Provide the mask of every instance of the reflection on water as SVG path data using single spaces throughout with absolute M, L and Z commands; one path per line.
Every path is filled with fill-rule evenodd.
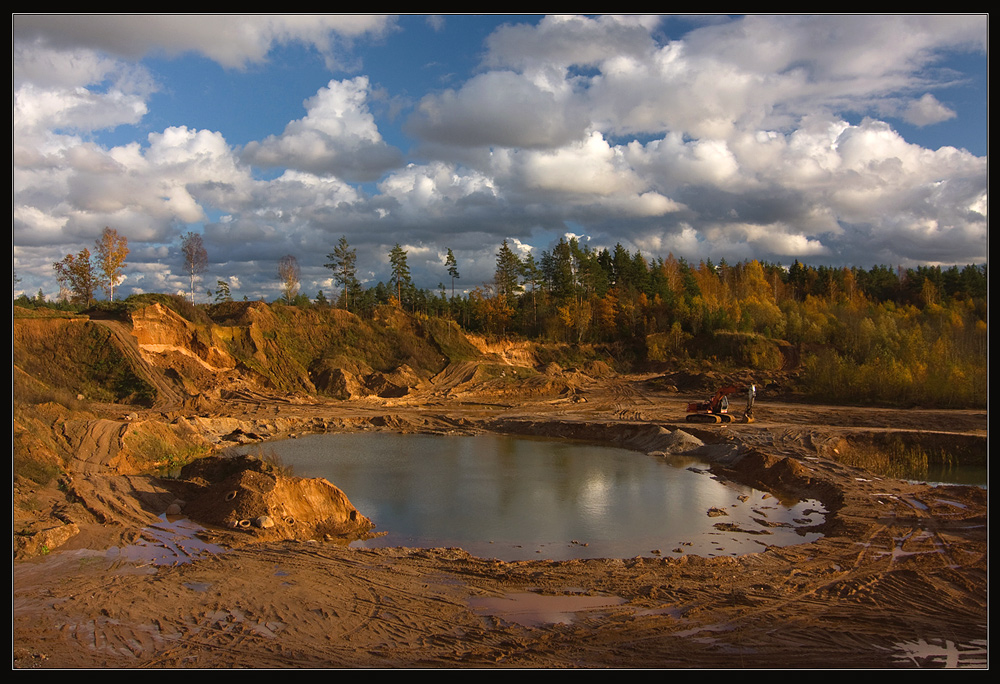
M 937 465 L 929 466 L 919 473 L 904 473 L 901 478 L 913 482 L 927 483 L 932 485 L 952 484 L 988 487 L 988 469 L 983 465 Z
M 189 563 L 205 555 L 221 553 L 224 548 L 204 541 L 195 536 L 204 529 L 189 520 L 183 518 L 170 520 L 164 514 L 159 523 L 144 529 L 142 537 L 133 545 L 110 549 L 107 553 L 108 560 L 117 559 L 157 566 Z
M 819 534 L 801 534 L 796 528 L 821 523 L 823 510 L 817 501 L 783 503 L 763 492 L 718 481 L 704 471 L 677 466 L 664 459 L 627 450 L 571 442 L 486 435 L 470 437 L 359 433 L 311 436 L 267 444 L 299 477 L 323 477 L 341 488 L 356 507 L 386 535 L 357 545 L 367 546 L 460 547 L 476 555 L 506 560 L 652 556 L 694 553 L 701 555 L 728 555 L 762 550 L 765 545 L 785 545 L 814 540 Z

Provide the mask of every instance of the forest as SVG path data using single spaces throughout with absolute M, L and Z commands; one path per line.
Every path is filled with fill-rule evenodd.
M 379 305 L 392 304 L 421 315 L 453 318 L 467 330 L 491 336 L 524 338 L 546 342 L 604 345 L 629 362 L 708 360 L 726 365 L 765 369 L 780 368 L 785 359 L 768 340 L 793 345 L 802 364 L 802 389 L 815 399 L 850 403 L 985 407 L 987 394 L 987 265 L 849 268 L 762 263 L 752 260 L 733 264 L 702 261 L 696 266 L 672 255 L 651 259 L 620 246 L 595 251 L 573 239 L 562 239 L 539 259 L 518 257 L 505 240 L 497 252 L 495 278 L 456 296 L 453 283 L 460 275 L 450 249 L 447 262 L 450 287 L 441 282 L 437 291 L 413 287 L 398 244 L 390 258 L 394 270 L 390 282 L 363 289 L 351 278 L 351 265 L 343 263 L 345 243 L 328 267 L 340 270 L 342 290 L 336 303 L 368 316 Z
M 444 281 L 434 290 L 414 286 L 403 249 L 397 244 L 389 255 L 392 272 L 389 281 L 366 287 L 356 280 L 356 254 L 343 237 L 325 265 L 332 270 L 338 293 L 329 298 L 321 291 L 312 299 L 300 292 L 295 257 L 283 257 L 279 270 L 283 295 L 274 305 L 343 308 L 366 318 L 385 305 L 399 307 L 415 316 L 452 318 L 468 331 L 496 338 L 514 338 L 574 345 L 598 345 L 624 366 L 691 362 L 774 371 L 788 362 L 779 349 L 793 348 L 799 369 L 798 387 L 814 400 L 898 406 L 985 407 L 988 393 L 987 368 L 988 275 L 986 265 L 851 268 L 763 263 L 753 260 L 733 264 L 704 260 L 695 265 L 680 257 L 650 258 L 616 244 L 614 250 L 594 250 L 574 239 L 562 239 L 538 259 L 519 257 L 504 240 L 497 253 L 494 281 L 455 292 L 460 268 L 449 248 Z M 92 302 L 51 303 L 22 295 L 14 305 L 83 308 Z M 215 303 L 232 301 L 229 289 L 221 279 L 214 293 Z M 211 304 L 198 305 L 211 314 Z

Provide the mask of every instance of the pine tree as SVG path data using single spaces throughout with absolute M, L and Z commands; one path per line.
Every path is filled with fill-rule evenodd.
M 452 298 L 454 298 L 454 280 L 461 277 L 457 268 L 457 262 L 455 257 L 451 248 L 448 248 L 445 264 L 447 268 L 448 273 L 451 278 L 452 290 Z
M 522 268 L 521 260 L 510 248 L 505 238 L 496 257 L 495 283 L 498 296 L 504 297 L 510 304 L 522 289 L 520 282 L 520 276 Z
M 407 262 L 407 252 L 401 248 L 398 242 L 390 252 L 390 259 L 391 271 L 390 284 L 396 289 L 396 299 L 402 306 L 404 290 L 408 295 L 412 286 L 412 282 L 409 268 Z
M 350 304 L 352 296 L 356 296 L 360 288 L 360 284 L 356 277 L 356 266 L 357 256 L 356 249 L 350 248 L 346 236 L 342 236 L 333 252 L 327 255 L 329 261 L 324 266 L 332 270 L 335 283 L 341 288 L 344 301 L 344 308 L 350 311 Z

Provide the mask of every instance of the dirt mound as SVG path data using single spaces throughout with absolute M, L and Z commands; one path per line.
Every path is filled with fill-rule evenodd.
M 679 429 L 670 433 L 669 437 L 665 439 L 662 449 L 663 453 L 674 453 L 678 454 L 692 451 L 700 447 L 704 446 L 704 442 L 698 438 L 685 431 Z
M 99 320 L 19 317 L 14 320 L 14 359 L 16 369 L 24 374 L 34 396 L 58 392 L 97 401 L 138 404 L 163 410 L 210 411 L 213 403 L 239 394 L 244 397 L 262 393 L 321 395 L 341 400 L 374 397 L 390 400 L 410 396 L 436 375 L 440 389 L 510 396 L 520 381 L 531 395 L 560 396 L 585 380 L 579 370 L 564 371 L 549 364 L 550 383 L 534 378 L 538 362 L 532 342 L 488 339 L 469 336 L 452 320 L 416 317 L 390 307 L 379 307 L 371 320 L 337 309 L 291 307 L 254 302 L 218 304 L 210 308 L 207 315 L 199 309 L 181 310 L 167 302 L 157 300 L 129 308 L 128 312 Z M 593 379 L 609 376 L 612 368 L 602 360 L 581 361 L 582 373 Z
M 480 336 L 472 335 L 467 335 L 468 341 L 473 345 L 484 355 L 508 365 L 531 367 L 537 365 L 532 343 L 524 341 L 498 340 L 488 340 Z
M 388 373 L 377 372 L 369 375 L 365 380 L 366 387 L 374 394 L 383 398 L 398 398 L 406 395 L 420 384 L 420 379 L 409 365 L 405 364 Z
M 343 400 L 355 399 L 370 396 L 376 396 L 382 398 L 395 398 L 404 397 L 421 384 L 421 378 L 407 365 L 403 365 L 390 372 L 356 372 L 340 366 L 333 360 L 323 360 L 311 371 L 311 377 L 318 391 L 329 396 Z
M 615 375 L 614 370 L 606 361 L 591 361 L 585 364 L 583 369 L 586 374 L 595 378 L 603 378 Z
M 296 478 L 283 473 L 281 468 L 252 456 L 202 458 L 182 469 L 178 491 L 189 499 L 180 507 L 183 514 L 203 524 L 244 531 L 262 539 L 291 539 L 356 538 L 370 531 L 374 525 L 353 506 L 342 491 L 325 480 Z
M 224 348 L 222 339 L 214 337 L 211 330 L 205 331 L 186 320 L 170 309 L 156 303 L 132 312 L 132 334 L 145 354 L 173 352 L 185 355 L 208 370 L 217 371 L 232 369 L 236 366 L 236 362 Z
M 577 371 L 564 371 L 555 364 L 549 364 L 543 373 L 531 367 L 515 366 L 502 363 L 478 362 L 466 362 L 452 365 L 431 379 L 430 384 L 434 392 L 440 396 L 457 397 L 478 401 L 505 400 L 522 400 L 528 398 L 558 398 L 576 394 L 590 379 Z
M 14 365 L 51 392 L 67 392 L 72 396 L 85 397 L 89 400 L 147 404 L 153 401 L 159 387 L 146 368 L 134 339 L 122 338 L 119 328 L 105 321 L 92 321 L 88 319 L 37 318 L 33 319 L 14 319 L 12 329 L 12 353 Z M 162 389 L 168 390 L 169 382 Z
M 344 368 L 338 366 L 336 362 L 325 360 L 318 364 L 312 372 L 311 377 L 317 391 L 334 398 L 343 400 L 365 396 L 369 393 L 363 383 L 355 374 Z

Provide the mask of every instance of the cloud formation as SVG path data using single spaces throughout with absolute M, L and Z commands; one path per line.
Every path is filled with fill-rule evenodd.
M 175 14 L 154 16 L 138 14 L 131 15 L 14 15 L 14 31 L 17 42 L 29 43 L 54 52 L 83 49 L 112 54 L 127 59 L 139 59 L 149 54 L 160 53 L 173 57 L 189 52 L 199 53 L 227 68 L 243 68 L 250 64 L 264 62 L 275 46 L 295 42 L 309 44 L 331 60 L 338 40 L 347 41 L 364 36 L 378 36 L 392 30 L 392 17 L 376 15 L 247 15 Z
M 399 166 L 402 161 L 402 153 L 385 143 L 367 106 L 369 86 L 367 78 L 362 76 L 348 81 L 332 81 L 306 102 L 307 116 L 289 123 L 281 135 L 271 136 L 260 142 L 251 142 L 245 147 L 243 157 L 248 163 L 265 168 L 274 167 L 296 169 L 319 175 L 332 175 L 352 180 L 367 181 L 376 180 L 387 170 Z
M 546 17 L 532 23 L 500 22 L 485 39 L 478 68 L 447 89 L 427 87 L 403 118 L 394 121 L 376 106 L 383 93 L 364 66 L 365 47 L 391 43 L 405 30 L 397 19 L 381 16 L 20 16 L 14 17 L 13 208 L 15 264 L 23 292 L 52 291 L 51 262 L 89 245 L 107 224 L 129 237 L 132 254 L 122 290 L 186 290 L 177 262 L 176 239 L 193 228 L 203 232 L 215 275 L 252 297 L 276 294 L 275 263 L 287 252 L 299 258 L 305 292 L 331 288 L 325 257 L 342 234 L 359 250 L 359 265 L 372 281 L 386 278 L 385 258 L 393 243 L 406 244 L 417 285 L 430 288 L 445 278 L 442 254 L 453 246 L 468 288 L 491 277 L 496 250 L 505 237 L 538 254 L 567 230 L 578 231 L 595 247 L 624 246 L 656 255 L 857 265 L 980 262 L 986 260 L 988 159 L 956 146 L 924 146 L 904 138 L 900 124 L 929 129 L 964 116 L 949 93 L 968 77 L 942 62 L 957 54 L 986 61 L 986 16 L 840 16 L 658 17 Z M 279 46 L 306 45 L 330 70 L 283 128 L 240 147 L 227 140 L 228 130 L 200 130 L 180 121 L 161 124 L 153 95 L 169 86 L 144 58 L 195 54 L 246 75 L 268 67 Z M 429 35 L 447 41 L 448 16 L 422 22 Z M 143 129 L 145 134 L 102 144 L 102 133 Z

